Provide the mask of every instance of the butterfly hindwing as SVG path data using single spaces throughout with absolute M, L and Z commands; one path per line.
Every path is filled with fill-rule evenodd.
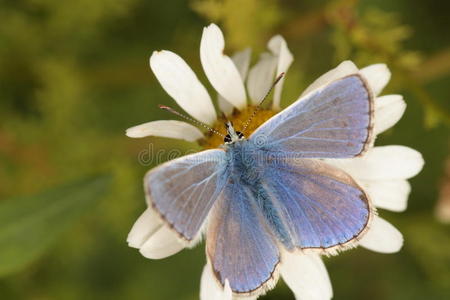
M 365 193 L 351 177 L 341 170 L 314 159 L 299 159 L 295 160 L 272 160 L 268 162 L 263 181 L 265 186 L 287 229 L 290 235 L 292 244 L 298 248 L 307 249 L 327 249 L 344 246 L 361 236 L 367 226 L 372 213 L 369 199 Z
M 250 139 L 264 141 L 268 151 L 281 152 L 286 155 L 304 158 L 347 158 L 357 156 L 363 153 L 371 142 L 372 134 L 373 97 L 364 79 L 359 74 L 354 74 L 335 81 L 322 88 L 311 93 L 291 105 L 264 123 L 251 135 Z
M 165 163 L 149 171 L 144 178 L 144 186 L 148 202 L 159 214 L 166 223 L 170 226 L 185 240 L 190 241 L 196 237 L 211 208 L 224 186 L 227 178 L 224 174 L 225 170 L 225 152 L 222 150 L 207 150 L 202 152 L 185 156 Z
M 276 240 L 268 228 L 261 212 L 255 204 L 254 195 L 249 187 L 232 180 L 226 187 L 212 210 L 207 235 L 207 252 L 215 275 L 223 286 L 228 279 L 232 291 L 237 294 L 249 294 L 267 284 L 276 276 L 275 270 L 280 259 Z

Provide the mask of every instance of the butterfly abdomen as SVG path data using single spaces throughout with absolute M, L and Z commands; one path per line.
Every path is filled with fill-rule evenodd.
M 292 249 L 294 246 L 290 235 L 273 201 L 270 197 L 268 192 L 265 186 L 261 183 L 257 183 L 252 189 L 254 199 L 257 207 L 262 213 L 264 217 L 272 231 L 281 243 L 288 249 Z

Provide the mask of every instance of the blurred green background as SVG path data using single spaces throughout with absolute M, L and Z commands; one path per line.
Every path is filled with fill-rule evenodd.
M 199 59 L 199 44 L 203 26 L 216 21 L 224 30 L 228 54 L 250 45 L 255 59 L 272 35 L 279 33 L 285 37 L 295 60 L 287 75 L 283 97 L 284 105 L 293 101 L 308 84 L 343 60 L 352 59 L 360 67 L 373 63 L 383 62 L 389 65 L 394 76 L 384 92 L 404 94 L 408 106 L 404 116 L 397 126 L 378 138 L 377 144 L 401 144 L 415 148 L 423 154 L 426 162 L 424 170 L 411 181 L 413 188 L 407 212 L 397 214 L 380 211 L 381 215 L 400 229 L 406 238 L 403 250 L 395 255 L 378 254 L 362 249 L 352 250 L 326 260 L 334 288 L 335 299 L 450 299 L 450 233 L 448 212 L 450 205 L 450 170 L 444 166 L 449 154 L 450 98 L 450 7 L 446 1 L 392 0 L 295 1 L 255 0 L 192 1 L 96 0 L 61 1 L 53 0 L 1 0 L 0 8 L 0 299 L 198 299 L 200 275 L 205 262 L 204 244 L 160 261 L 147 260 L 126 244 L 127 232 L 145 207 L 142 186 L 142 176 L 150 167 L 139 163 L 138 154 L 152 144 L 156 149 L 188 149 L 195 145 L 162 138 L 130 139 L 123 134 L 126 128 L 148 121 L 174 117 L 159 110 L 156 104 L 175 104 L 159 85 L 148 67 L 148 59 L 153 50 L 169 49 L 181 55 L 206 83 Z M 289 289 L 281 283 L 261 299 L 294 299 Z

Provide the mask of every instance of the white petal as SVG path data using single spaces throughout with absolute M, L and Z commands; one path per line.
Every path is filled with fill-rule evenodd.
M 373 251 L 383 253 L 393 253 L 398 252 L 401 248 L 403 244 L 403 238 L 401 233 L 392 225 L 388 222 L 381 218 L 375 216 L 370 228 L 368 231 L 359 242 L 361 246 Z
M 142 246 L 140 249 L 141 254 L 147 258 L 154 259 L 160 259 L 165 258 L 174 254 L 180 251 L 185 247 L 178 239 L 175 232 L 174 232 L 165 225 L 164 225 L 153 234 L 148 239 Z
M 232 300 L 232 293 L 227 280 L 224 289 L 215 278 L 212 272 L 212 269 L 209 263 L 204 266 L 201 278 L 200 295 L 200 300 Z
M 268 53 L 263 53 L 261 56 L 259 61 L 250 69 L 247 81 L 247 87 L 250 99 L 253 105 L 257 105 L 266 95 L 273 82 L 275 73 L 277 66 L 277 59 Z
M 225 282 L 224 290 L 221 300 L 228 300 L 232 298 L 232 293 L 229 283 L 228 279 L 226 279 Z
M 172 52 L 163 50 L 165 51 L 155 51 L 150 58 L 150 65 L 152 70 L 160 83 L 165 90 L 184 110 L 195 118 L 207 124 L 213 124 L 216 119 L 216 113 L 210 97 L 205 88 L 200 82 L 194 73 L 182 58 Z
M 149 136 L 153 136 L 166 137 L 171 138 L 180 139 L 192 142 L 202 138 L 203 136 L 202 132 L 196 127 L 192 125 L 185 122 L 174 120 L 159 120 L 146 123 L 132 127 L 126 130 L 126 136 L 134 138 L 140 138 Z
M 380 94 L 383 89 L 387 84 L 390 80 L 391 74 L 388 68 L 385 64 L 374 64 L 364 68 L 359 71 L 367 80 L 375 96 L 376 95 Z
M 390 128 L 396 124 L 401 118 L 406 108 L 406 104 L 401 95 L 388 95 L 384 96 L 375 98 L 375 114 L 374 118 L 375 122 L 374 127 L 374 133 L 378 134 Z
M 350 61 L 344 61 L 335 68 L 329 71 L 321 76 L 317 79 L 303 92 L 301 96 L 303 96 L 310 92 L 335 80 L 343 77 L 348 75 L 358 73 L 358 69 L 354 63 Z
M 276 77 L 282 73 L 286 73 L 293 61 L 293 57 L 292 53 L 288 50 L 287 44 L 283 37 L 279 35 L 275 35 L 268 43 L 268 48 L 276 55 L 278 60 L 276 72 Z M 281 94 L 284 81 L 286 77 L 283 77 L 277 84 L 274 89 L 273 107 L 276 111 L 280 109 Z
M 212 24 L 204 28 L 200 48 L 200 56 L 202 65 L 206 75 L 212 85 L 220 95 L 239 109 L 246 107 L 246 97 L 244 85 L 238 70 L 230 57 L 223 54 L 225 44 L 223 34 L 217 25 Z
M 258 295 L 256 296 L 243 296 L 233 297 L 233 300 L 255 300 L 260 296 Z
M 242 80 L 244 81 L 247 75 L 249 67 L 251 56 L 251 48 L 247 48 L 243 50 L 236 53 L 232 56 L 232 60 L 238 70 Z
M 165 258 L 166 257 L 176 253 L 184 248 L 184 246 L 177 238 L 175 233 L 162 223 L 156 213 L 151 208 L 147 208 L 145 212 L 140 216 L 133 226 L 127 238 L 127 241 L 130 247 L 139 248 L 142 255 L 148 258 L 155 259 Z
M 397 180 L 360 180 L 358 181 L 362 188 L 368 193 L 369 197 L 372 201 L 375 206 L 381 208 L 397 212 L 401 212 L 407 209 L 407 200 L 411 190 L 411 185 L 405 180 L 399 179 Z
M 138 219 L 133 226 L 129 234 L 128 233 L 127 241 L 129 246 L 135 248 L 140 248 L 148 238 L 158 230 L 162 225 L 161 221 L 155 212 L 151 208 L 147 208 L 144 212 Z
M 375 147 L 369 150 L 364 156 L 348 159 L 327 159 L 326 162 L 342 169 L 358 180 L 379 180 L 402 179 L 410 178 L 418 174 L 421 170 L 424 164 L 424 161 L 421 154 L 417 151 L 408 147 L 395 145 L 391 146 L 385 146 Z
M 233 112 L 234 106 L 219 94 L 218 97 L 218 103 L 220 111 L 224 113 L 227 117 L 228 116 Z
M 315 254 L 311 254 L 293 253 L 285 252 L 283 258 L 281 268 L 281 275 L 286 283 L 288 285 L 295 295 L 296 299 L 307 300 L 320 300 L 331 299 L 333 295 L 332 288 L 328 273 L 324 264 L 319 256 Z
M 244 50 L 239 52 L 238 52 L 232 56 L 232 59 L 239 72 L 242 79 L 244 82 L 247 75 L 249 67 L 251 55 L 251 50 L 252 49 L 248 48 Z M 220 110 L 221 111 L 227 116 L 231 114 L 233 110 L 233 105 L 224 98 L 219 94 L 218 97 L 218 102 Z

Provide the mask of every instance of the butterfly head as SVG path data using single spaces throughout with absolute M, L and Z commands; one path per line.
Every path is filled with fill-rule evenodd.
M 224 140 L 225 144 L 231 144 L 237 141 L 244 139 L 244 136 L 242 132 L 238 131 L 235 130 L 231 121 L 227 121 L 227 123 L 225 123 L 225 125 L 227 132 L 226 137 L 225 135 Z

